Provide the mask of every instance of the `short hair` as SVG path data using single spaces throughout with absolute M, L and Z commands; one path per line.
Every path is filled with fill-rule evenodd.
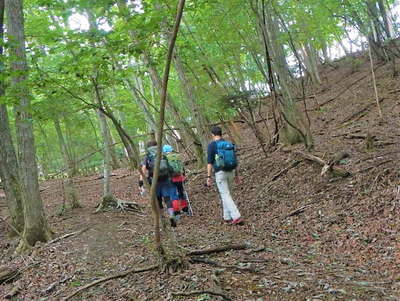
M 157 144 L 157 141 L 153 140 L 151 140 L 147 142 L 147 148 L 154 146 L 158 145 Z
M 222 136 L 222 129 L 218 126 L 213 126 L 211 129 L 211 133 L 215 136 Z

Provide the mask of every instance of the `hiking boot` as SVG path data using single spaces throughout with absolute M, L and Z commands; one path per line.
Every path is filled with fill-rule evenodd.
M 240 218 L 236 219 L 235 219 L 231 221 L 231 224 L 234 225 L 242 225 L 244 223 L 242 219 Z
M 171 227 L 175 228 L 176 227 L 177 227 L 176 219 L 173 217 L 170 218 Z

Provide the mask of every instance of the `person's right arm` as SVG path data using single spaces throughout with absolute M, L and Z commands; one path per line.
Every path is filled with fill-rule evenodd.
M 215 151 L 213 147 L 214 145 L 215 144 L 211 143 L 208 145 L 207 154 L 207 186 L 211 186 L 212 184 L 212 175 L 213 165 L 215 158 Z

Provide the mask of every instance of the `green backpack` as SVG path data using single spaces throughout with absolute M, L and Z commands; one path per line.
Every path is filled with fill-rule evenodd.
M 148 148 L 147 153 L 147 157 L 149 170 L 153 173 L 156 159 L 157 146 L 153 146 Z M 170 168 L 168 163 L 168 159 L 167 159 L 165 154 L 162 154 L 162 156 L 160 164 L 159 177 L 164 178 L 164 177 L 168 177 L 170 174 Z
M 183 162 L 179 153 L 173 152 L 172 152 L 165 154 L 166 157 L 168 162 L 169 168 L 170 171 L 172 176 L 175 176 L 182 175 L 184 171 L 184 167 Z

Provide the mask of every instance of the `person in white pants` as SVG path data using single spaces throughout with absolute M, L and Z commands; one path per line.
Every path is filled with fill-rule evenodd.
M 222 131 L 220 127 L 216 126 L 211 129 L 213 140 L 208 146 L 207 155 L 207 186 L 212 186 L 212 172 L 214 169 L 215 176 L 215 180 L 219 193 L 223 208 L 223 218 L 226 223 L 234 224 L 234 225 L 243 223 L 240 213 L 231 195 L 231 188 L 233 180 L 235 179 L 236 183 L 240 184 L 240 179 L 237 168 L 233 170 L 228 171 L 220 169 L 215 166 L 215 160 L 217 152 L 217 141 L 223 140 L 222 135 Z

